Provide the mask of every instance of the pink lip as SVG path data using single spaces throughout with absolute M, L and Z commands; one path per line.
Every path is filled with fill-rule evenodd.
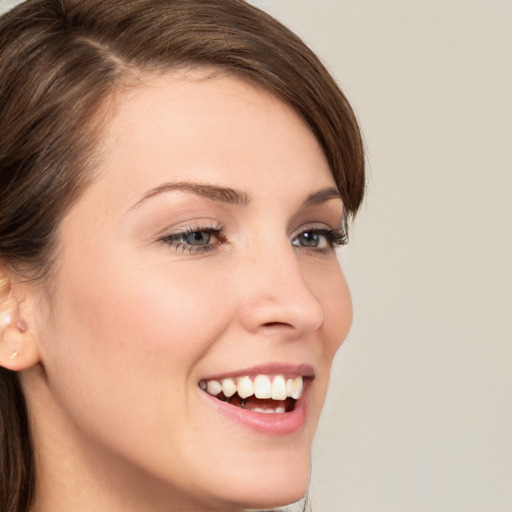
M 259 433 L 271 436 L 286 436 L 302 430 L 306 424 L 307 418 L 307 397 L 312 383 L 308 378 L 302 397 L 296 401 L 293 411 L 288 412 L 267 414 L 253 411 L 232 405 L 226 402 L 221 401 L 198 388 L 198 390 L 208 403 L 220 413 L 231 420 Z M 252 375 L 260 373 L 267 374 L 315 375 L 310 366 L 303 371 L 299 371 L 298 367 L 273 366 L 271 368 L 260 366 L 244 370 L 228 376 Z M 225 376 L 216 378 L 225 378 Z
M 280 436 L 289 435 L 299 431 L 304 427 L 307 419 L 307 406 L 305 398 L 306 392 L 296 403 L 293 411 L 284 413 L 274 413 L 270 414 L 260 413 L 240 408 L 219 400 L 203 391 L 202 394 L 209 402 L 214 407 L 222 414 L 234 421 L 257 432 L 272 436 Z
M 258 365 L 243 369 L 236 370 L 232 372 L 212 375 L 200 380 L 220 380 L 226 378 L 234 378 L 244 376 L 254 376 L 259 374 L 268 375 L 301 376 L 306 377 L 311 379 L 315 377 L 315 372 L 312 366 L 308 364 L 297 364 L 297 365 L 286 363 L 272 363 L 266 364 Z

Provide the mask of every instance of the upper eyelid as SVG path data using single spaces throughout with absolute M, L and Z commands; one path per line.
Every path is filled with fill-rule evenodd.
M 175 234 L 185 233 L 199 231 L 219 231 L 224 229 L 224 225 L 220 223 L 216 222 L 212 220 L 205 220 L 204 223 L 200 221 L 195 221 L 187 223 L 180 223 L 176 225 L 168 227 L 161 231 L 158 237 L 161 238 Z
M 201 227 L 195 228 L 197 227 L 188 228 L 186 227 L 182 229 L 178 229 L 163 235 L 158 238 L 159 241 L 165 242 L 181 236 L 198 232 L 204 232 L 212 234 L 218 236 L 223 232 L 223 228 L 219 227 Z M 184 243 L 183 241 L 179 243 Z
M 198 232 L 218 232 L 223 230 L 223 227 L 211 226 L 195 226 L 191 227 L 178 228 L 174 231 L 170 232 L 168 236 Z
M 202 232 L 200 231 L 213 232 L 225 232 L 226 228 L 224 224 L 208 221 L 203 224 L 198 222 L 172 228 L 165 230 L 159 238 L 164 238 L 185 233 Z M 343 218 L 339 225 L 333 227 L 330 223 L 323 221 L 313 221 L 305 223 L 291 232 L 289 236 L 292 237 L 296 236 L 301 233 L 308 230 L 336 230 L 340 229 L 344 231 L 345 225 L 344 219 Z
M 169 237 L 175 235 L 205 231 L 206 232 L 221 232 L 225 231 L 225 227 L 221 225 L 201 225 L 186 225 L 185 226 L 176 228 L 166 234 L 162 234 L 162 238 Z M 331 226 L 325 222 L 311 222 L 303 225 L 293 231 L 290 235 L 291 238 L 307 230 L 334 230 L 340 228 Z
M 293 232 L 291 236 L 296 236 L 301 233 L 305 231 L 312 230 L 326 230 L 330 231 L 342 229 L 343 230 L 344 226 L 343 222 L 336 226 L 333 226 L 326 222 L 318 221 L 314 222 L 305 223 L 295 230 Z

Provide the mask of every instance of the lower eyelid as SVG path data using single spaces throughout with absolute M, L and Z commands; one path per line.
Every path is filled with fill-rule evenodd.
M 204 254 L 211 251 L 215 250 L 215 245 L 200 246 L 196 246 L 185 244 L 181 244 L 174 246 L 177 252 L 192 254 Z

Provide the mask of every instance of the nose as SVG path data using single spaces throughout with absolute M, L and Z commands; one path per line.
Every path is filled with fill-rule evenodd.
M 317 297 L 313 294 L 312 287 L 314 276 L 307 276 L 290 244 L 280 251 L 267 251 L 263 254 L 259 251 L 257 256 L 244 264 L 244 270 L 240 276 L 242 280 L 242 285 L 245 291 L 240 311 L 240 321 L 244 328 L 253 333 L 277 333 L 288 338 L 301 338 L 319 329 L 325 319 L 322 307 Z

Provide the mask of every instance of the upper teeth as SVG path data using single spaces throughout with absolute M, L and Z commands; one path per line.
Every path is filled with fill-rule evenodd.
M 243 399 L 247 398 L 253 395 L 257 398 L 262 399 L 285 400 L 288 398 L 298 399 L 303 395 L 304 384 L 302 376 L 286 378 L 282 375 L 269 376 L 267 375 L 258 375 L 254 377 L 244 376 L 236 378 L 226 378 L 219 380 L 209 380 L 200 382 L 200 387 L 211 395 L 216 396 L 222 392 L 228 398 L 237 393 Z

